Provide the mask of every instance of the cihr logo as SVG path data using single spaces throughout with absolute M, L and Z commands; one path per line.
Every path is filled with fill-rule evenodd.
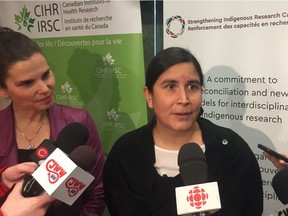
M 104 67 L 97 67 L 96 69 L 96 73 L 95 75 L 100 78 L 126 78 L 127 76 L 127 74 L 122 72 L 122 68 L 120 67 L 116 67 L 115 64 L 116 60 L 115 59 L 109 51 L 107 54 L 103 55 L 102 60 Z
M 32 28 L 36 27 L 37 31 L 40 32 L 47 32 L 60 31 L 61 29 L 61 24 L 60 19 L 61 13 L 60 8 L 60 4 L 56 3 L 50 3 L 46 4 L 36 4 L 30 11 L 24 4 L 24 6 L 20 12 L 16 15 L 14 15 L 15 22 L 18 27 L 19 31 L 22 27 L 27 29 L 30 33 Z
M 187 195 L 187 200 L 191 206 L 197 209 L 201 209 L 206 203 L 208 198 L 208 195 L 203 188 L 198 187 L 200 186 L 195 186 L 191 191 L 190 189 L 188 196 Z
M 74 94 L 71 93 L 73 93 L 73 89 L 70 84 L 71 83 L 66 82 L 63 84 L 61 84 L 61 88 L 62 94 L 60 95 L 56 95 L 56 100 L 59 101 L 68 102 L 66 101 L 73 102 L 78 102 L 78 96 Z
M 66 82 L 60 85 L 61 87 L 61 93 L 57 94 L 55 94 L 56 101 L 59 103 L 69 105 L 76 107 L 82 107 L 84 106 L 84 102 L 80 99 L 78 93 L 74 93 L 74 90 L 72 86 L 69 82 L 66 81 Z
M 120 115 L 117 110 L 114 109 L 116 108 L 113 108 L 109 111 L 107 111 L 107 121 L 101 121 L 101 128 L 104 128 L 108 130 L 112 129 L 113 130 L 125 130 L 126 128 L 125 122 L 119 121 L 118 122 Z
M 117 112 L 113 107 L 111 111 L 107 111 L 107 115 L 108 119 L 113 119 L 111 120 L 117 121 L 118 117 L 119 119 L 119 114 Z
M 86 185 L 80 181 L 73 177 L 72 177 L 67 180 L 65 185 L 68 191 L 68 195 L 71 197 L 73 197 L 79 193 L 79 191 L 80 191 L 84 188 L 85 188 Z
M 31 32 L 31 28 L 34 27 L 35 18 L 31 16 L 31 12 L 28 10 L 26 6 L 24 6 L 21 11 L 20 11 L 18 15 L 14 15 L 16 25 L 18 26 L 18 30 L 21 30 L 22 27 L 28 28 L 26 29 L 30 32 Z
M 59 179 L 65 175 L 66 175 L 67 172 L 53 159 L 50 159 L 46 164 L 46 169 L 48 172 L 48 179 L 51 184 L 52 184 L 56 183 Z
M 108 65 L 111 66 L 115 63 L 115 59 L 113 59 L 113 56 L 109 53 L 107 53 L 105 57 L 104 55 L 102 58 L 104 65 Z

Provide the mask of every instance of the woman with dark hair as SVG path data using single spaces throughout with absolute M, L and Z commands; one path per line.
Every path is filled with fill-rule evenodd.
M 151 61 L 147 71 L 146 82 L 144 93 L 149 108 L 153 109 L 155 115 L 151 122 L 144 126 L 128 133 L 119 138 L 112 148 L 107 158 L 104 170 L 103 180 L 107 206 L 111 216 L 177 216 L 176 205 L 175 188 L 184 185 L 179 173 L 179 169 L 177 161 L 179 149 L 186 143 L 197 143 L 205 154 L 208 168 L 208 182 L 218 181 L 222 209 L 211 215 L 224 216 L 261 216 L 263 209 L 263 196 L 261 176 L 257 161 L 248 145 L 240 136 L 230 129 L 218 126 L 208 120 L 201 117 L 202 111 L 201 105 L 202 99 L 203 76 L 199 62 L 187 49 L 172 47 L 159 52 Z
M 8 167 L 23 162 L 31 161 L 30 156 L 34 150 L 41 144 L 44 139 L 54 140 L 55 141 L 60 131 L 67 125 L 74 122 L 81 123 L 87 127 L 89 134 L 89 138 L 85 144 L 91 147 L 95 152 L 98 160 L 90 172 L 96 178 L 91 184 L 71 207 L 66 204 L 56 200 L 52 204 L 48 210 L 47 215 L 75 216 L 102 215 L 105 208 L 104 191 L 102 181 L 102 175 L 105 159 L 97 128 L 93 120 L 86 110 L 78 109 L 65 106 L 54 103 L 53 98 L 55 83 L 55 77 L 46 60 L 39 46 L 29 38 L 22 33 L 10 31 L 0 32 L 0 96 L 11 99 L 11 103 L 8 107 L 0 111 L 0 167 Z

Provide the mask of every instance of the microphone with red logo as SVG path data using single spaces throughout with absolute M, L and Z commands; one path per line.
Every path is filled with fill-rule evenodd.
M 54 150 L 50 156 L 40 165 L 32 175 L 35 179 L 44 189 L 46 193 L 55 198 L 71 206 L 86 189 L 95 178 L 88 172 L 95 164 L 97 159 L 95 151 L 89 146 L 84 145 L 76 148 L 70 153 L 69 157 L 62 151 L 58 148 Z
M 178 162 L 180 175 L 185 186 L 175 188 L 176 195 L 176 199 L 177 213 L 179 215 L 194 213 L 193 215 L 198 216 L 198 215 L 205 216 L 209 215 L 221 209 L 220 197 L 217 182 L 212 182 L 206 183 L 207 181 L 208 170 L 205 156 L 201 148 L 198 144 L 194 143 L 187 143 L 182 146 L 179 151 L 178 158 Z
M 46 158 L 54 152 L 57 147 L 65 153 L 69 155 L 76 147 L 83 145 L 87 142 L 89 136 L 88 129 L 84 125 L 80 123 L 75 122 L 69 124 L 62 129 L 59 133 L 57 137 L 56 142 L 53 142 L 47 139 L 44 140 L 34 152 L 30 155 L 31 160 L 35 162 L 40 166 Z M 44 193 L 45 191 L 39 183 L 34 179 L 32 175 L 24 175 L 24 180 L 22 188 L 22 195 L 25 197 L 31 197 L 40 195 Z
M 283 169 L 282 169 L 276 173 L 272 180 L 272 186 L 277 196 L 281 202 L 284 206 L 276 210 L 277 215 L 288 215 L 288 189 L 287 185 L 288 179 L 288 167 Z
M 45 139 L 38 147 L 30 156 L 31 160 L 35 162 L 39 165 L 58 147 L 59 148 L 64 152 L 69 155 L 75 148 L 86 143 L 89 137 L 89 133 L 88 130 L 86 126 L 82 124 L 77 122 L 73 122 L 65 126 L 59 133 L 55 142 Z
M 276 173 L 272 180 L 272 186 L 276 194 L 279 199 L 284 205 L 288 204 L 288 189 L 287 185 L 288 179 L 288 168 L 283 168 L 285 169 L 282 169 Z

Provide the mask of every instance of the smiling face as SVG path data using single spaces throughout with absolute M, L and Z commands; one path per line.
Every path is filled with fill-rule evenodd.
M 146 86 L 144 92 L 146 99 L 149 108 L 153 109 L 156 117 L 156 127 L 160 129 L 176 131 L 190 131 L 195 126 L 199 111 L 201 107 L 202 95 L 202 89 L 199 74 L 192 63 L 189 62 L 185 63 L 179 63 L 170 67 L 160 75 L 153 86 L 153 92 L 150 92 Z
M 13 103 L 13 107 L 16 109 L 33 110 L 45 110 L 49 108 L 53 103 L 53 95 L 55 84 L 55 80 L 53 72 L 50 69 L 46 61 L 44 56 L 40 53 L 35 53 L 29 59 L 17 62 L 10 67 L 8 71 L 8 75 L 6 81 L 5 79 L 6 87 L 4 88 L 0 88 L 0 95 L 6 97 L 10 97 Z

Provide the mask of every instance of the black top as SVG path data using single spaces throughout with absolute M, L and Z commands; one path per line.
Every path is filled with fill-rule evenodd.
M 32 155 L 32 152 L 36 150 L 34 149 L 27 150 L 25 149 L 18 149 L 19 163 L 28 162 L 32 162 L 31 157 L 30 159 L 30 155 Z
M 175 187 L 184 185 L 179 175 L 172 177 L 163 177 L 159 175 L 154 167 L 155 160 L 154 143 L 152 133 L 152 128 L 149 124 L 122 136 L 113 146 L 108 156 L 104 169 L 104 186 L 107 205 L 111 216 L 177 216 L 176 208 Z M 246 142 L 237 134 L 233 131 L 227 128 L 220 127 L 205 119 L 199 117 L 198 122 L 202 131 L 203 140 L 206 146 L 206 150 L 205 154 L 208 166 L 208 182 L 218 181 L 222 209 L 213 214 L 213 216 L 261 216 L 263 209 L 263 193 L 261 176 L 259 166 L 253 153 Z

